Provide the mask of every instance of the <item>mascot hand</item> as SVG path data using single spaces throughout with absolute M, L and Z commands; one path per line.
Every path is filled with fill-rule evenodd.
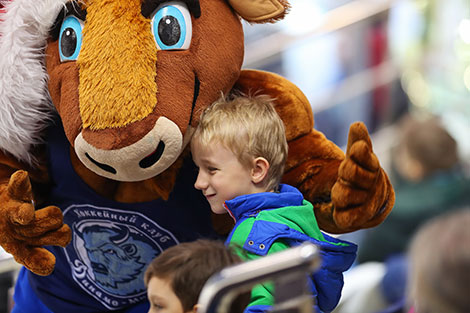
M 338 170 L 338 178 L 331 191 L 331 197 L 334 208 L 333 215 L 334 222 L 338 227 L 352 231 L 362 228 L 371 227 L 378 225 L 383 221 L 390 211 L 394 202 L 394 192 L 386 174 L 381 167 L 377 158 L 372 149 L 372 144 L 367 129 L 363 123 L 358 122 L 351 125 L 348 140 L 346 155 Z
M 11 176 L 10 181 L 2 186 L 0 198 L 0 244 L 8 253 L 12 254 L 17 262 L 22 264 L 31 271 L 39 275 L 48 275 L 52 273 L 55 263 L 55 259 L 54 255 L 42 247 L 46 245 L 56 245 L 64 247 L 71 241 L 71 231 L 67 224 L 63 224 L 63 216 L 61 210 L 57 207 L 51 206 L 35 211 L 32 199 L 32 190 L 27 171 L 17 171 Z

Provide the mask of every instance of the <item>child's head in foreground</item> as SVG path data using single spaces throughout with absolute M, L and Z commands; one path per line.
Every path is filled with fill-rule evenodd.
M 169 248 L 164 251 L 150 263 L 145 273 L 144 280 L 147 287 L 147 293 L 150 304 L 150 309 L 149 313 L 159 312 L 160 313 L 175 313 L 196 312 L 198 298 L 205 283 L 212 275 L 220 271 L 224 268 L 241 262 L 240 258 L 221 242 L 213 240 L 205 240 L 201 239 L 193 242 L 182 243 Z M 230 312 L 237 313 L 241 313 L 248 303 L 249 298 L 249 294 L 238 297 L 237 302 L 231 306 Z
M 226 213 L 223 205 L 226 200 L 230 200 L 241 195 L 263 192 L 273 191 L 277 189 L 284 170 L 288 150 L 284 126 L 282 121 L 275 110 L 269 97 L 261 95 L 262 96 L 233 96 L 229 98 L 223 96 L 204 111 L 198 125 L 191 142 L 191 149 L 195 164 L 199 167 L 199 171 L 195 186 L 204 193 L 214 213 Z

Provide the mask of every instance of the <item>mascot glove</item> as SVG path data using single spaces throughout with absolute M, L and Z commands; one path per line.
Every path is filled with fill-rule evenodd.
M 9 182 L 0 187 L 0 244 L 8 253 L 12 254 L 16 261 L 22 264 L 31 271 L 39 275 L 45 276 L 51 274 L 55 265 L 55 256 L 50 252 L 41 246 L 54 245 L 65 247 L 71 241 L 71 231 L 67 224 L 63 224 L 63 216 L 61 210 L 57 207 L 51 206 L 35 211 L 31 186 L 27 172 L 19 170 L 12 175 Z
M 371 140 L 366 127 L 362 122 L 356 122 L 351 125 L 349 133 L 346 155 L 338 170 L 338 178 L 331 191 L 331 199 L 334 206 L 333 217 L 334 221 L 339 228 L 347 229 L 351 231 L 361 228 L 375 226 L 385 219 L 392 207 L 394 202 L 394 194 L 393 189 L 375 154 L 373 153 Z

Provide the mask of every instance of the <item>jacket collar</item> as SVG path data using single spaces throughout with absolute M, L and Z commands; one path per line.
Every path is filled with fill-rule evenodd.
M 300 191 L 293 187 L 285 184 L 279 184 L 279 192 L 266 192 L 243 195 L 230 200 L 225 201 L 225 207 L 229 213 L 236 222 L 240 220 L 241 218 L 256 215 L 260 210 L 271 209 L 288 206 L 298 206 L 303 204 L 303 196 Z

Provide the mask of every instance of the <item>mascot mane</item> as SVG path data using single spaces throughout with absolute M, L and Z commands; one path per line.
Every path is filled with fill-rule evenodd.
M 47 87 L 48 78 L 44 64 L 44 51 L 49 32 L 55 17 L 64 5 L 67 0 L 52 0 L 42 1 L 17 0 L 5 3 L 6 10 L 0 30 L 0 40 L 4 42 L 0 46 L 0 55 L 5 56 L 0 59 L 0 110 L 0 148 L 22 161 L 32 165 L 35 161 L 31 151 L 31 147 L 42 143 L 42 131 L 50 121 L 51 113 L 55 110 L 51 102 Z

